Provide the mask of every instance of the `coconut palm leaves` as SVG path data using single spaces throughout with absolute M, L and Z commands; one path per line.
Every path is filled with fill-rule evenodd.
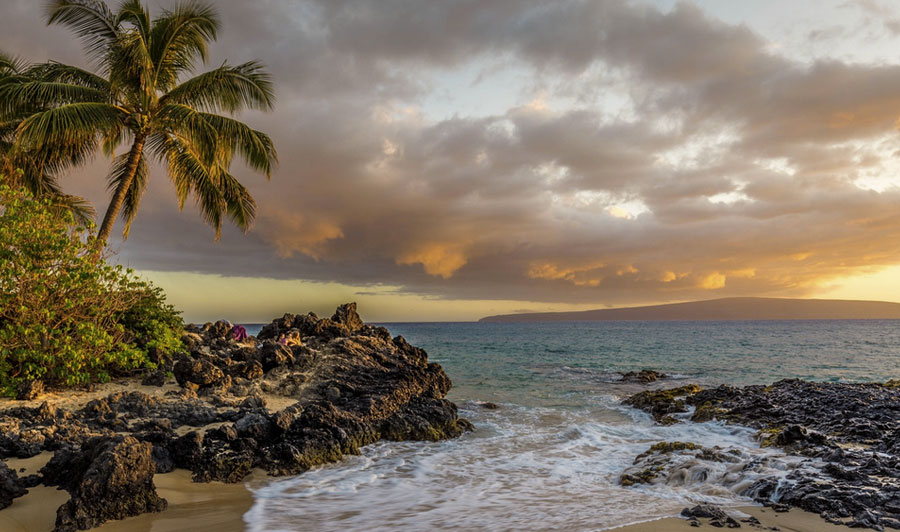
M 51 65 L 32 65 L 13 57 L 0 53 L 0 94 L 10 94 L 13 101 L 26 100 L 33 102 L 30 106 L 19 108 L 13 105 L 11 99 L 0 98 L 0 176 L 8 185 L 24 187 L 34 196 L 51 199 L 55 205 L 71 211 L 79 222 L 88 223 L 95 213 L 87 201 L 80 197 L 64 194 L 58 183 L 58 176 L 69 166 L 80 163 L 90 152 L 90 147 L 78 142 L 59 143 L 38 148 L 16 142 L 18 129 L 30 113 L 44 108 L 51 99 L 61 101 L 75 101 L 80 97 L 57 85 L 58 70 Z M 75 91 L 86 87 L 73 85 Z
M 217 239 L 226 218 L 246 231 L 255 217 L 256 205 L 248 191 L 229 171 L 235 155 L 244 160 L 249 167 L 269 177 L 278 157 L 270 137 L 222 113 L 231 114 L 246 110 L 270 110 L 275 102 L 271 78 L 260 63 L 253 61 L 235 66 L 227 65 L 190 77 L 197 64 L 207 60 L 209 43 L 216 39 L 220 22 L 213 7 L 197 2 L 184 2 L 154 18 L 139 0 L 125 0 L 115 12 L 102 0 L 55 0 L 47 6 L 48 23 L 65 25 L 80 38 L 98 73 L 54 63 L 30 67 L 34 80 L 11 76 L 8 83 L 0 83 L 0 135 L 4 122 L 14 125 L 15 144 L 29 149 L 52 151 L 61 167 L 79 163 L 98 148 L 111 155 L 124 144 L 130 148 L 114 159 L 108 182 L 112 197 L 97 237 L 106 242 L 117 217 L 123 216 L 126 238 L 149 178 L 149 156 L 164 165 L 174 185 L 180 206 L 191 196 L 204 219 L 215 228 Z

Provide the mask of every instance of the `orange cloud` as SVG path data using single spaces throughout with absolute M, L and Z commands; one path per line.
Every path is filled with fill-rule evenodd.
M 397 264 L 406 265 L 421 264 L 428 275 L 437 276 L 447 279 L 451 277 L 469 261 L 461 245 L 457 244 L 437 243 L 428 243 L 400 255 L 396 260 Z
M 720 289 L 725 287 L 727 279 L 725 275 L 716 272 L 711 274 L 710 274 L 703 278 L 700 284 L 701 287 L 706 290 L 715 290 Z
M 344 233 L 339 226 L 331 222 L 323 220 L 312 220 L 299 213 L 287 213 L 276 211 L 265 216 L 260 222 L 265 237 L 275 248 L 277 255 L 283 258 L 290 258 L 297 252 L 317 260 L 322 258 L 326 244 L 330 241 L 344 237 Z
M 555 280 L 565 280 L 577 286 L 587 286 L 594 287 L 599 286 L 603 279 L 602 275 L 597 274 L 605 265 L 599 262 L 577 267 L 562 267 L 551 262 L 540 262 L 532 265 L 526 274 L 532 279 Z

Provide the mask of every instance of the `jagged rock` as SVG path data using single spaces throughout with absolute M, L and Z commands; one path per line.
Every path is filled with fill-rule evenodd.
M 233 327 L 232 323 L 226 320 L 220 320 L 205 327 L 205 333 L 204 335 L 207 341 L 228 338 Z
M 35 399 L 44 393 L 44 388 L 42 380 L 26 380 L 19 384 L 16 389 L 16 400 L 33 400 Z
M 778 446 L 791 453 L 815 459 L 789 475 L 791 482 L 785 484 L 778 478 L 761 478 L 744 492 L 779 512 L 795 507 L 823 515 L 828 521 L 878 530 L 900 520 L 896 481 L 900 474 L 900 388 L 894 383 L 821 383 L 789 379 L 767 386 L 719 387 L 702 390 L 696 387 L 643 392 L 628 399 L 628 403 L 649 412 L 662 423 L 679 422 L 669 412 L 684 412 L 694 406 L 692 421 L 706 421 L 713 418 L 758 429 L 762 446 Z
M 193 478 L 195 482 L 202 482 L 219 481 L 229 483 L 234 483 L 242 480 L 251 472 L 253 465 L 253 457 L 251 453 L 234 451 L 226 442 L 215 440 L 208 442 L 204 438 L 204 448 L 200 458 L 193 468 Z
M 121 519 L 147 512 L 156 512 L 165 510 L 167 503 L 156 494 L 153 478 L 156 469 L 151 455 L 153 446 L 147 442 L 140 442 L 130 436 L 118 436 L 110 438 L 98 438 L 86 443 L 80 452 L 67 451 L 60 460 L 52 461 L 43 469 L 46 483 L 49 471 L 54 470 L 49 476 L 59 480 L 72 498 L 58 509 L 55 532 L 65 532 L 93 528 L 109 520 Z
M 174 372 L 176 380 L 182 386 L 189 382 L 197 385 L 201 387 L 212 385 L 222 380 L 225 376 L 222 370 L 213 364 L 210 360 L 204 358 L 181 359 L 174 365 Z
M 403 409 L 384 421 L 380 428 L 383 438 L 396 441 L 409 440 L 415 440 L 436 441 L 456 437 L 473 428 L 469 422 L 458 418 L 456 405 L 444 399 L 423 398 L 412 402 Z
M 200 333 L 187 331 L 182 335 L 181 340 L 182 342 L 189 351 L 192 351 L 197 349 L 203 344 L 204 340 Z
M 249 360 L 229 367 L 229 372 L 232 377 L 238 377 L 250 380 L 260 379 L 264 373 L 264 367 L 258 360 Z
M 332 318 L 320 319 L 314 314 L 286 315 L 265 326 L 258 336 L 263 345 L 237 344 L 229 336 L 231 325 L 226 322 L 186 327 L 184 341 L 192 355 L 181 354 L 173 366 L 160 365 L 159 379 L 170 366 L 182 390 L 157 397 L 136 391 L 111 394 L 91 401 L 74 413 L 45 403 L 35 408 L 17 407 L 0 412 L 0 458 L 33 456 L 44 450 L 56 451 L 42 473 L 45 484 L 65 487 L 74 497 L 59 511 L 59 530 L 70 530 L 162 507 L 151 485 L 141 482 L 155 473 L 188 468 L 196 481 L 240 482 L 255 466 L 274 474 L 295 474 L 358 452 L 362 446 L 381 440 L 436 440 L 455 437 L 473 427 L 458 415 L 456 406 L 444 399 L 452 383 L 439 365 L 428 362 L 427 354 L 401 337 L 392 338 L 387 329 L 363 324 L 352 303 L 338 308 Z M 294 404 L 271 415 L 260 392 L 269 392 L 296 399 Z M 281 345 L 275 340 L 293 330 L 303 336 L 303 345 Z M 200 427 L 217 424 L 202 435 L 194 430 L 180 436 L 182 427 Z M 104 492 L 98 478 L 105 478 L 117 494 Z
M 286 365 L 293 360 L 293 354 L 290 348 L 284 345 L 274 342 L 264 342 L 260 350 L 260 361 L 263 372 L 267 372 L 278 367 Z
M 805 428 L 798 425 L 791 425 L 777 434 L 774 441 L 775 444 L 782 447 L 799 443 L 824 444 L 826 439 L 825 436 L 814 431 L 810 431 Z
M 325 318 L 316 323 L 314 331 L 314 335 L 320 338 L 327 340 L 338 338 L 349 337 L 351 333 L 350 329 L 347 325 Z
M 0 510 L 6 508 L 12 504 L 13 499 L 25 495 L 27 491 L 25 484 L 18 476 L 15 471 L 11 469 L 5 464 L 0 461 Z
M 168 447 L 171 456 L 176 467 L 183 469 L 192 469 L 199 460 L 202 453 L 202 445 L 203 437 L 197 431 L 191 431 L 184 435 L 170 440 Z
M 250 413 L 235 422 L 235 429 L 240 437 L 247 437 L 255 440 L 259 442 L 265 442 L 271 439 L 275 428 L 274 424 L 269 417 L 259 413 Z
M 699 386 L 692 384 L 673 389 L 644 391 L 634 395 L 625 400 L 625 403 L 651 413 L 656 421 L 666 425 L 678 422 L 671 414 L 688 412 L 687 403 L 684 399 L 702 390 Z
M 357 306 L 355 302 L 340 305 L 334 314 L 331 318 L 331 321 L 346 326 L 350 333 L 357 331 L 365 325 L 357 312 Z
M 633 371 L 622 374 L 622 382 L 648 384 L 657 381 L 661 379 L 665 379 L 669 377 L 667 374 L 648 369 L 643 369 L 638 372 Z
M 703 503 L 690 508 L 684 508 L 681 512 L 681 516 L 689 518 L 702 518 L 715 519 L 724 521 L 728 518 L 727 514 L 717 505 Z
M 164 368 L 161 368 L 158 370 L 148 374 L 142 379 L 141 384 L 145 386 L 153 386 L 160 387 L 164 385 L 166 381 L 166 372 Z

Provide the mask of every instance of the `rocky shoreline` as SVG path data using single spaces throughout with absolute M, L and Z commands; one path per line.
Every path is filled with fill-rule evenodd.
M 456 437 L 473 427 L 457 415 L 456 405 L 444 399 L 452 383 L 438 364 L 428 362 L 426 353 L 380 327 L 363 324 L 353 303 L 340 306 L 331 318 L 319 318 L 313 314 L 287 315 L 264 327 L 256 338 L 244 338 L 240 329 L 226 322 L 187 327 L 184 337 L 185 352 L 163 362 L 156 373 L 143 377 L 142 385 L 173 388 L 164 394 L 150 394 L 140 391 L 117 392 L 71 408 L 41 400 L 42 389 L 37 383 L 20 391 L 35 406 L 17 406 L 0 411 L 0 459 L 27 458 L 49 451 L 54 455 L 38 474 L 21 476 L 0 462 L 0 511 L 36 485 L 56 486 L 67 491 L 71 498 L 57 510 L 55 531 L 86 530 L 108 521 L 166 509 L 167 502 L 157 495 L 152 476 L 182 468 L 191 471 L 194 482 L 240 482 L 255 468 L 273 475 L 293 475 L 358 452 L 361 447 L 379 440 L 439 440 Z
M 761 446 L 779 448 L 796 460 L 787 474 L 760 478 L 740 488 L 737 492 L 777 511 L 797 508 L 818 514 L 828 522 L 856 528 L 900 529 L 900 425 L 900 382 L 861 384 L 807 382 L 795 379 L 780 381 L 768 386 L 720 387 L 703 389 L 693 384 L 670 389 L 644 391 L 629 397 L 625 403 L 650 413 L 659 424 L 706 422 L 716 420 L 756 429 Z M 715 474 L 715 464 L 735 464 L 718 470 L 733 476 L 732 483 L 738 486 L 744 472 L 762 466 L 763 459 L 745 457 L 734 450 L 702 447 L 691 442 L 659 442 L 635 459 L 635 465 L 623 474 L 620 481 L 624 486 L 665 481 L 674 475 L 685 474 L 683 465 L 686 456 L 694 468 L 691 474 Z M 728 522 L 714 511 L 705 507 L 686 510 L 683 515 L 688 518 L 716 514 L 715 524 L 734 527 L 740 523 Z M 705 468 L 695 466 L 701 462 L 711 465 Z

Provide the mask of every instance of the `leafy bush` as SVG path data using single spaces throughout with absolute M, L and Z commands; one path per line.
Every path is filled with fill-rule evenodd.
M 112 376 L 155 366 L 148 354 L 149 349 L 171 350 L 179 348 L 181 322 L 173 308 L 165 303 L 161 290 L 135 277 L 131 271 L 107 263 L 89 225 L 76 224 L 71 213 L 60 211 L 48 200 L 35 198 L 25 191 L 0 186 L 0 394 L 10 395 L 21 380 L 42 379 L 46 384 L 71 386 L 107 380 Z
M 139 348 L 149 353 L 152 359 L 155 352 L 162 356 L 170 354 L 184 347 L 181 341 L 183 329 L 183 322 L 179 311 L 165 302 L 165 296 L 162 289 L 143 282 L 141 287 L 133 289 L 132 294 L 135 298 L 133 303 L 121 316 L 119 321 L 125 329 L 131 341 Z

